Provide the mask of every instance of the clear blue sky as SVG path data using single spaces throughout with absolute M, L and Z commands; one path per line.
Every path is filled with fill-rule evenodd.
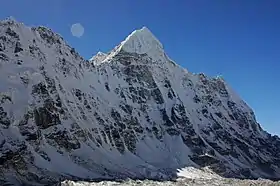
M 83 57 L 88 58 L 100 50 L 106 52 L 110 50 L 121 41 L 132 31 L 145 25 L 156 35 L 163 44 L 168 55 L 175 61 L 182 66 L 193 72 L 204 72 L 208 75 L 222 75 L 235 90 L 254 110 L 258 120 L 266 131 L 280 135 L 280 13 L 280 0 L 274 0 L 47 0 L 9 0 L 1 2 L 0 19 L 11 16 L 28 25 L 43 25 L 51 28 L 62 35 L 70 45 L 76 48 Z M 85 27 L 85 34 L 80 38 L 72 37 L 70 30 L 71 25 L 78 22 Z

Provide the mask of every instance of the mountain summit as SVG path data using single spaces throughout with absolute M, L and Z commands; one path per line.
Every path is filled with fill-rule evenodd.
M 115 47 L 115 49 L 110 52 L 109 55 L 104 55 L 104 53 L 99 52 L 94 56 L 91 59 L 91 61 L 95 61 L 96 64 L 100 64 L 102 61 L 110 59 L 114 56 L 121 52 L 124 52 L 136 55 L 145 55 L 149 57 L 155 61 L 162 61 L 167 60 L 167 57 L 164 51 L 163 46 L 160 42 L 152 33 L 147 27 L 143 27 L 143 28 L 134 31 L 128 36 L 127 36 L 125 40 Z
M 53 184 L 65 179 L 77 180 L 116 179 L 132 178 L 137 179 L 173 179 L 177 174 L 177 170 L 186 167 L 192 167 L 203 170 L 209 170 L 223 177 L 246 178 L 259 178 L 280 179 L 280 139 L 265 132 L 258 123 L 251 108 L 233 92 L 223 79 L 207 77 L 203 74 L 192 74 L 174 63 L 165 55 L 162 45 L 146 27 L 135 31 L 113 50 L 107 54 L 99 53 L 91 60 L 85 60 L 57 34 L 44 27 L 29 28 L 14 21 L 0 21 L 0 185 L 15 184 L 40 185 Z
M 161 43 L 158 40 L 151 32 L 147 27 L 143 27 L 142 29 L 136 30 L 131 33 L 121 44 L 121 46 L 120 48 L 130 53 L 144 54 L 155 55 L 155 53 L 159 52 L 163 52 L 163 47 Z

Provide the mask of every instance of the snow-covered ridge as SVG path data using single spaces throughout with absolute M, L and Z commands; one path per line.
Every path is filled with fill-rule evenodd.
M 121 52 L 125 52 L 135 54 L 142 55 L 144 54 L 151 58 L 153 62 L 157 62 L 169 60 L 168 56 L 166 55 L 164 51 L 163 46 L 160 42 L 152 33 L 147 27 L 143 27 L 143 28 L 133 31 L 130 35 L 126 37 L 124 41 L 123 41 L 112 50 L 106 57 L 103 61 L 111 61 L 112 58 L 116 55 Z
M 107 61 L 111 61 L 111 59 L 119 53 L 123 51 L 128 53 L 141 54 L 139 55 L 144 54 L 148 56 L 154 60 L 152 61 L 170 60 L 167 56 L 164 51 L 163 46 L 160 42 L 146 26 L 142 28 L 134 31 L 128 36 L 118 45 L 110 52 L 108 54 L 102 53 L 104 52 L 99 52 L 90 59 L 90 61 L 92 61 L 97 65 L 101 64 L 103 62 Z M 172 63 L 174 63 L 173 60 Z
M 141 54 L 143 54 L 155 52 L 163 52 L 163 46 L 159 41 L 151 32 L 147 27 L 146 27 L 141 28 L 141 29 L 133 31 L 121 44 L 121 48 L 127 52 Z
M 130 53 L 143 54 L 147 54 L 147 55 L 155 60 L 161 59 L 161 58 L 165 57 L 164 54 L 163 46 L 160 42 L 152 33 L 147 27 L 146 27 L 141 28 L 141 29 L 133 31 L 122 43 L 121 41 L 120 49 Z
M 89 61 L 91 61 L 96 65 L 100 64 L 104 61 L 107 56 L 108 55 L 104 53 L 99 51 L 97 54 L 92 57 Z
M 85 60 L 57 34 L 44 27 L 29 28 L 14 21 L 1 21 L 0 26 L 0 186 L 16 180 L 34 185 L 55 183 L 65 179 L 81 179 L 85 180 L 134 178 L 139 179 L 150 178 L 167 180 L 176 177 L 177 170 L 185 167 L 208 168 L 220 176 L 244 178 L 259 177 L 280 179 L 280 138 L 265 133 L 257 122 L 251 109 L 230 88 L 222 78 L 210 78 L 203 74 L 192 74 L 170 61 L 164 52 L 161 43 L 145 28 L 133 32 L 129 37 L 108 54 L 98 53 L 91 61 Z

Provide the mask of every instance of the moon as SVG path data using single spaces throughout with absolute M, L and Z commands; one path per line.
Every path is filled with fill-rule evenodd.
M 83 36 L 84 32 L 84 28 L 80 23 L 76 23 L 72 25 L 71 28 L 71 32 L 74 37 L 78 37 L 78 38 L 82 36 Z

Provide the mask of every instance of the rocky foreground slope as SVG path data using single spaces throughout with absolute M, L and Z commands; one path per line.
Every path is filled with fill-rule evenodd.
M 266 179 L 259 179 L 255 180 L 249 179 L 224 178 L 212 172 L 206 170 L 202 170 L 195 168 L 188 167 L 180 170 L 178 172 L 179 179 L 178 177 L 176 180 L 165 180 L 161 181 L 151 180 L 133 180 L 129 179 L 116 181 L 104 181 L 96 182 L 74 181 L 66 180 L 56 185 L 58 186 L 136 186 L 134 185 L 141 186 L 254 186 L 280 186 L 280 181 L 277 182 Z
M 127 180 L 119 182 L 113 181 L 104 181 L 96 183 L 92 182 L 93 183 L 85 182 L 81 182 L 65 181 L 60 184 L 62 186 L 137 186 L 190 186 L 258 186 L 280 186 L 280 182 L 274 182 L 270 180 L 248 180 L 246 179 L 244 180 L 228 178 L 227 178 L 222 179 L 179 179 L 176 181 L 166 181 L 162 182 L 149 180 Z
M 66 179 L 83 180 L 126 178 L 145 179 L 170 179 L 176 177 L 177 169 L 186 167 L 207 168 L 224 177 L 245 178 L 257 178 L 280 179 L 280 139 L 265 132 L 257 122 L 253 112 L 231 89 L 221 77 L 213 78 L 189 72 L 170 60 L 164 51 L 162 45 L 146 27 L 135 31 L 109 53 L 105 54 L 100 52 L 90 60 L 85 60 L 57 34 L 44 27 L 31 28 L 10 19 L 0 21 L 0 185 L 11 183 L 52 184 Z

